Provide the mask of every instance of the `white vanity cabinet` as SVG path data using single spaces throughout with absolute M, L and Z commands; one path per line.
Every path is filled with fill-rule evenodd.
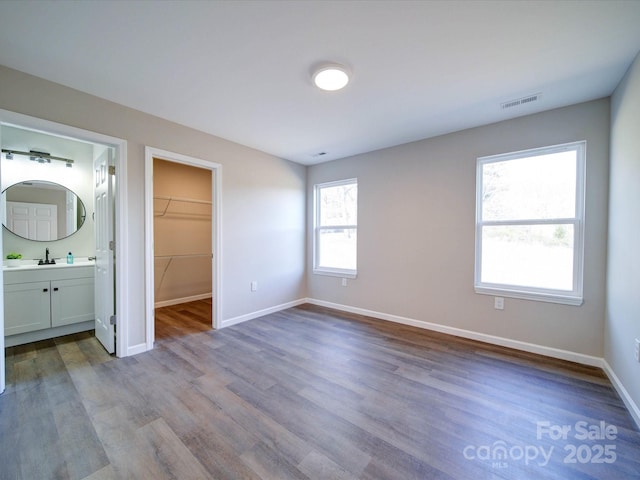
M 7 346 L 73 333 L 93 328 L 94 312 L 94 266 L 60 266 L 51 268 L 15 269 L 4 269 L 5 334 Z
M 90 277 L 83 277 L 63 280 L 51 281 L 51 326 L 56 327 L 95 319 L 94 296 L 94 270 L 90 269 Z
M 35 282 L 11 284 L 5 284 L 4 290 L 5 308 L 5 336 L 13 335 L 51 327 L 51 321 L 50 292 L 49 294 L 50 284 L 49 280 L 41 282 Z M 12 275 L 4 274 L 7 279 Z

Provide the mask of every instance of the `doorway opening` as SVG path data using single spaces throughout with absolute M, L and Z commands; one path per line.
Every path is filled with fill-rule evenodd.
M 220 305 L 219 260 L 220 256 L 218 223 L 220 207 L 220 165 L 191 157 L 147 147 L 145 167 L 146 177 L 146 250 L 147 270 L 146 274 L 148 327 L 147 334 L 148 347 L 152 348 L 154 342 L 166 338 L 209 330 L 217 327 Z
M 213 329 L 211 304 L 212 280 L 211 245 L 212 221 L 212 174 L 210 170 L 190 165 L 153 158 L 154 241 L 155 341 Z
M 50 302 L 39 299 L 41 323 L 33 326 L 12 325 L 16 318 L 5 320 L 5 306 L 11 300 L 0 294 L 0 394 L 5 388 L 4 346 L 29 342 L 95 328 L 99 313 L 87 299 L 102 292 L 110 298 L 101 303 L 110 306 L 107 319 L 100 316 L 100 322 L 112 324 L 112 317 L 118 319 L 118 332 L 111 324 L 111 336 L 117 346 L 112 349 L 120 357 L 130 354 L 127 339 L 128 304 L 126 282 L 129 271 L 124 228 L 119 227 L 127 224 L 126 199 L 126 141 L 97 133 L 0 109 L 0 143 L 5 151 L 14 149 L 18 152 L 4 152 L 0 164 L 0 180 L 4 188 L 12 184 L 19 184 L 33 188 L 35 183 L 39 183 L 37 192 L 48 206 L 53 204 L 52 195 L 41 191 L 45 187 L 51 189 L 53 184 L 62 186 L 67 191 L 65 199 L 57 209 L 60 219 L 48 225 L 58 222 L 56 238 L 49 229 L 44 243 L 34 238 L 19 236 L 33 231 L 37 237 L 43 232 L 37 228 L 19 229 L 17 234 L 5 230 L 0 238 L 0 251 L 19 249 L 24 252 L 22 261 L 29 264 L 41 258 L 46 265 L 37 272 L 45 272 L 48 262 L 66 263 L 68 254 L 73 251 L 74 263 L 79 280 L 49 279 L 33 278 L 51 284 L 40 289 L 41 294 L 50 292 Z M 104 174 L 109 176 L 113 188 L 108 199 L 112 230 L 108 283 L 102 286 L 102 277 L 94 274 L 97 239 L 94 226 L 95 220 L 102 220 L 94 210 L 95 161 L 98 157 L 109 158 Z M 63 309 L 57 308 L 61 301 L 54 297 L 67 290 L 72 298 L 83 297 L 83 302 L 62 301 Z M 11 275 L 4 267 L 0 272 L 0 282 L 3 292 Z M 28 288 L 10 287 L 11 294 L 29 295 Z M 32 164 L 41 170 L 10 165 L 6 162 L 19 162 L 25 165 Z M 96 284 L 95 290 L 89 289 L 87 281 Z M 6 325 L 11 327 L 10 338 L 6 336 Z M 43 155 L 29 155 L 30 150 L 36 150 Z M 25 279 L 12 279 L 23 285 Z M 17 267 L 31 269 L 30 264 Z M 13 302 L 23 306 L 29 302 Z M 30 314 L 16 317 L 32 318 Z M 28 180 L 43 180 L 44 182 L 32 182 Z

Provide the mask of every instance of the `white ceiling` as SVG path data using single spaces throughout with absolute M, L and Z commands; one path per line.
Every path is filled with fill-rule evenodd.
M 640 1 L 292 1 L 73 1 L 0 1 L 0 64 L 28 73 L 303 164 L 313 164 L 610 95 L 640 49 Z M 311 85 L 311 67 L 325 61 L 343 63 L 353 72 L 351 83 L 341 92 L 322 92 Z M 540 92 L 540 101 L 504 111 L 499 103 Z

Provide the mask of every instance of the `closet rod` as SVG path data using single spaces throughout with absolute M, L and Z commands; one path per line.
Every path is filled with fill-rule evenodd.
M 162 217 L 166 215 L 172 202 L 179 202 L 197 204 L 212 205 L 212 201 L 199 200 L 159 195 L 155 195 L 154 199 L 162 200 L 167 202 L 162 213 L 156 215 L 154 210 L 154 216 Z M 195 216 L 209 216 L 209 214 L 197 214 L 196 212 Z

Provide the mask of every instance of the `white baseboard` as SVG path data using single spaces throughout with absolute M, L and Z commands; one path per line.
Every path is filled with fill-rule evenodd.
M 634 401 L 622 383 L 606 360 L 605 358 L 603 361 L 603 369 L 626 406 L 639 429 L 640 429 L 640 408 Z
M 213 294 L 209 293 L 200 294 L 191 296 L 174 299 L 167 300 L 156 302 L 154 304 L 154 308 L 158 308 L 180 304 L 200 300 L 211 298 Z
M 246 314 L 228 319 L 222 320 L 221 327 L 222 328 L 234 325 L 257 318 L 262 316 L 280 311 L 300 305 L 306 303 L 311 303 L 305 298 L 289 302 Z
M 578 353 L 564 350 L 496 336 L 458 328 L 374 311 L 308 298 L 307 302 L 312 304 L 372 317 L 393 322 L 425 329 L 506 347 L 528 352 L 597 367 L 603 368 L 603 359 L 598 357 Z

